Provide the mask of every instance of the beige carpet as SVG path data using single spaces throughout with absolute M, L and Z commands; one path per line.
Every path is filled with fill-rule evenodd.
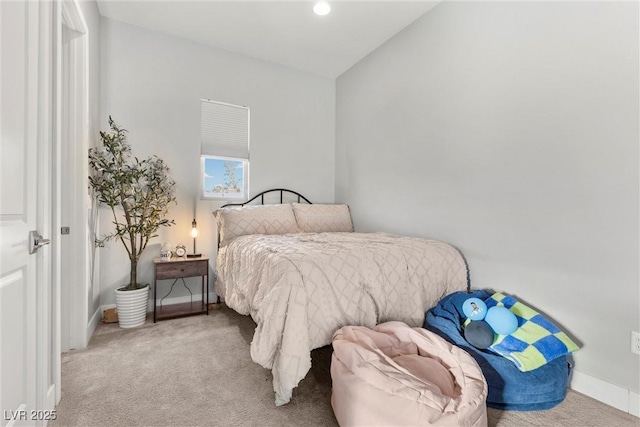
M 143 327 L 130 330 L 122 330 L 115 324 L 100 324 L 87 349 L 64 354 L 62 360 L 62 397 L 53 426 L 337 426 L 330 404 L 331 380 L 329 372 L 331 349 L 327 347 L 312 352 L 313 369 L 294 391 L 293 400 L 283 407 L 275 407 L 270 372 L 251 361 L 249 351 L 254 325 L 251 319 L 224 307 L 208 315 L 163 321 L 154 324 L 149 320 Z M 640 426 L 639 419 L 570 390 L 564 402 L 550 411 L 528 412 L 508 412 L 489 409 L 489 426 Z

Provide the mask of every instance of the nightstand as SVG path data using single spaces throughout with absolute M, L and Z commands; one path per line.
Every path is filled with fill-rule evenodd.
M 208 273 L 208 257 L 204 256 L 197 258 L 172 258 L 166 262 L 160 258 L 154 258 L 154 285 L 153 289 L 154 301 L 154 323 L 158 320 L 181 317 L 205 313 L 208 315 L 209 300 Z M 188 277 L 202 277 L 202 296 L 201 300 L 163 306 L 158 306 L 157 289 L 157 284 L 158 280 L 174 280 L 170 291 L 165 297 L 169 295 L 178 281 L 182 280 L 184 286 L 186 287 L 184 279 Z

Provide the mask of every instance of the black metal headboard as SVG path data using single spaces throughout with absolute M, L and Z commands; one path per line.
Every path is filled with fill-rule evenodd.
M 229 203 L 221 206 L 221 208 L 237 206 L 241 207 L 249 204 L 259 198 L 261 206 L 265 204 L 265 195 L 272 193 L 280 193 L 279 201 L 280 205 L 284 203 L 284 194 L 287 193 L 294 195 L 299 203 L 303 200 L 309 204 L 313 204 L 306 197 L 295 191 L 281 188 L 271 189 L 262 192 L 253 197 L 245 202 L 239 203 Z M 218 246 L 220 243 L 220 231 L 218 228 Z
M 272 189 L 264 191 L 258 194 L 252 198 L 245 202 L 241 203 L 229 203 L 220 207 L 222 208 L 232 206 L 244 206 L 249 204 L 260 197 L 260 204 L 264 205 L 264 195 L 271 193 L 280 193 L 280 204 L 283 204 L 284 197 L 284 193 L 288 193 L 292 194 L 297 197 L 298 204 L 303 200 L 309 204 L 313 204 L 306 197 L 295 191 L 281 188 L 276 189 Z

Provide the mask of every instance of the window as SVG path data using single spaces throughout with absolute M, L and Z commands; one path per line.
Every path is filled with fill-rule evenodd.
M 201 104 L 201 197 L 208 199 L 248 199 L 249 142 L 249 109 L 245 107 L 202 99 Z
M 202 155 L 202 168 L 204 172 L 203 189 L 203 198 L 222 198 L 226 199 L 233 198 L 242 199 L 246 198 L 246 172 L 248 169 L 248 161 L 236 159 Z

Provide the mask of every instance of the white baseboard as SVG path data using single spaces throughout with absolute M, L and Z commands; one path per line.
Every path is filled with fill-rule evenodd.
M 48 389 L 44 405 L 46 406 L 42 409 L 45 411 L 50 411 L 55 410 L 55 385 L 51 385 Z M 46 427 L 48 424 L 48 420 L 44 419 L 43 426 Z
M 45 406 L 44 410 L 51 410 L 55 409 L 56 404 L 55 399 L 55 385 L 51 385 L 47 391 L 47 392 L 45 400 Z
M 630 391 L 629 394 L 630 395 L 629 402 L 629 412 L 630 414 L 640 418 L 640 395 L 639 393 L 635 393 Z
M 576 370 L 574 370 L 572 376 L 570 388 L 574 390 L 604 403 L 635 416 L 640 418 L 640 394 L 631 391 L 619 386 L 611 384 Z
M 102 318 L 102 307 L 98 307 L 89 321 L 87 325 L 86 332 L 86 342 L 88 346 L 88 344 L 97 326 L 100 322 Z

